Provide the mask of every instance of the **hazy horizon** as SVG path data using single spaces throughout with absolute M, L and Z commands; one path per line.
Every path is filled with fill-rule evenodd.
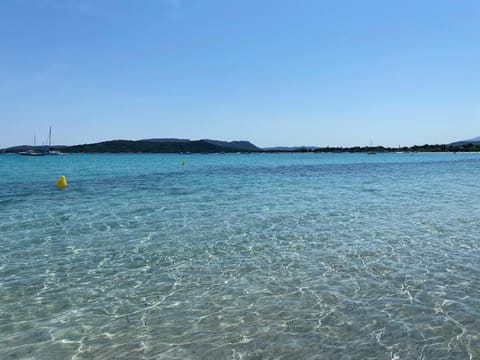
M 429 145 L 447 145 L 454 142 L 468 140 L 473 139 L 471 140 L 479 141 L 480 137 L 474 137 L 466 139 L 460 139 L 446 143 L 422 143 L 405 145 L 399 144 L 396 146 L 390 146 L 372 143 L 370 144 L 359 144 L 346 146 L 338 145 L 334 146 L 309 144 L 285 145 L 273 145 L 261 146 L 252 142 L 247 139 L 215 139 L 211 138 L 189 139 L 177 137 L 168 138 L 150 137 L 152 138 L 136 139 L 123 138 L 119 139 L 108 139 L 87 143 L 68 144 L 52 143 L 51 146 L 68 146 L 98 143 L 109 141 L 119 141 L 123 140 L 130 141 L 137 141 L 153 139 L 168 139 L 196 141 L 203 140 L 213 140 L 229 142 L 242 141 L 246 141 L 251 143 L 261 149 L 275 148 L 312 147 L 324 148 L 329 147 L 347 148 L 356 147 L 375 147 L 382 146 L 387 148 L 407 147 Z M 37 141 L 36 146 L 44 146 L 48 145 L 45 141 L 41 142 Z M 29 146 L 33 144 L 16 144 L 5 148 L 20 146 Z

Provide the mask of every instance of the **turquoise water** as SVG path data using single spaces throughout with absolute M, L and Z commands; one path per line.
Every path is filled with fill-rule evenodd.
M 74 155 L 31 158 L 14 155 L 0 155 L 0 359 L 479 359 L 480 355 L 480 154 L 381 154 L 215 155 L 131 155 Z M 54 184 L 64 174 L 70 184 L 66 190 L 58 190 Z

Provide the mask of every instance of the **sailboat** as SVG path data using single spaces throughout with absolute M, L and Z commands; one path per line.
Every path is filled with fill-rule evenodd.
M 21 152 L 19 152 L 20 155 L 27 156 L 42 156 L 47 155 L 47 153 L 42 151 L 42 152 L 37 151 L 36 146 L 36 136 L 34 136 L 34 145 L 33 149 L 31 149 Z
M 51 126 L 49 127 L 48 144 L 48 150 L 47 154 L 50 155 L 60 155 L 61 153 L 57 150 L 52 150 L 51 147 Z
M 370 142 L 370 147 L 368 149 L 367 154 L 370 155 L 376 155 L 376 151 L 375 150 L 372 146 L 372 142 Z
M 45 147 L 43 145 L 41 151 L 38 151 L 36 144 L 36 136 L 34 136 L 34 145 L 33 149 L 27 150 L 19 153 L 20 155 L 29 156 L 36 156 L 55 155 L 59 155 L 62 153 L 57 150 L 52 150 L 51 147 L 51 125 L 49 128 L 49 132 L 47 140 L 48 146 L 45 151 Z

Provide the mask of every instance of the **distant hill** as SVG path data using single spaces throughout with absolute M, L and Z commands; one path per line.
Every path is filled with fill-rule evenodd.
M 469 145 L 470 144 L 479 146 L 480 144 L 480 136 L 471 139 L 458 141 L 453 143 L 449 144 L 449 146 L 456 147 Z
M 129 140 L 114 140 L 95 143 L 70 146 L 52 146 L 51 150 L 60 150 L 64 153 L 222 153 L 245 152 L 257 152 L 262 150 L 251 143 L 247 141 L 237 141 L 201 140 L 192 141 L 188 139 L 168 138 L 153 138 L 135 141 Z M 0 152 L 7 153 L 17 153 L 30 150 L 35 150 L 40 152 L 44 152 L 48 151 L 48 147 L 42 146 L 35 146 L 22 145 L 0 150 Z
M 207 139 L 202 139 L 198 141 L 203 141 L 223 148 L 236 149 L 239 151 L 260 151 L 261 149 L 256 146 L 248 141 L 226 141 Z M 165 143 L 180 142 L 184 143 L 193 142 L 189 139 L 171 138 L 154 138 L 150 139 L 144 139 L 138 141 L 161 143 Z
M 154 138 L 150 139 L 143 139 L 138 141 L 153 142 L 188 142 L 192 140 L 188 139 L 170 138 Z
M 237 148 L 222 146 L 203 140 L 191 141 L 161 141 L 159 139 L 134 141 L 128 140 L 114 140 L 97 143 L 72 146 L 61 149 L 66 153 L 230 153 L 240 151 Z M 242 150 L 247 152 L 250 150 Z
M 480 152 L 480 136 L 472 139 L 455 142 L 450 144 L 420 145 L 398 148 L 393 148 L 380 146 L 372 147 L 319 147 L 309 146 L 287 147 L 270 147 L 262 149 L 247 141 L 224 141 L 207 139 L 192 141 L 187 139 L 167 138 L 154 138 L 135 141 L 129 140 L 113 140 L 96 143 L 70 146 L 57 145 L 51 146 L 50 150 L 58 150 L 63 153 L 234 153 L 238 152 L 245 153 L 257 152 L 274 153 L 278 152 L 311 153 L 376 153 L 399 152 Z M 33 150 L 40 152 L 47 152 L 49 148 L 45 146 L 36 146 L 23 145 L 0 149 L 0 153 L 19 153 L 24 151 Z
M 259 151 L 262 150 L 248 141 L 229 141 L 231 142 L 224 141 L 205 139 L 200 140 L 204 141 L 214 145 L 220 146 L 222 147 L 236 149 L 240 151 Z

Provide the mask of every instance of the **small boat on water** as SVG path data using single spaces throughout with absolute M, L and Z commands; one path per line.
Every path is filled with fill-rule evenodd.
M 19 152 L 20 155 L 27 156 L 35 156 L 56 155 L 61 155 L 61 152 L 57 150 L 52 150 L 51 147 L 51 125 L 49 129 L 49 134 L 47 139 L 48 145 L 47 147 L 45 146 L 40 147 L 40 150 L 36 145 L 36 138 L 34 135 L 34 145 L 33 149 L 30 149 L 25 151 Z
M 61 152 L 57 150 L 52 150 L 51 147 L 51 126 L 49 127 L 48 144 L 48 150 L 47 155 L 61 155 Z
M 34 136 L 34 144 L 32 149 L 24 150 L 26 151 L 19 152 L 19 155 L 28 156 L 42 156 L 46 155 L 46 152 L 44 151 L 39 151 L 39 149 L 37 149 L 36 142 L 36 136 Z
M 27 156 L 44 156 L 48 154 L 49 153 L 43 152 L 39 152 L 34 149 L 31 149 L 26 151 L 20 152 L 19 153 L 20 155 Z
M 370 155 L 376 155 L 375 147 L 374 149 L 371 141 L 370 143 L 370 145 L 367 149 L 367 154 Z

